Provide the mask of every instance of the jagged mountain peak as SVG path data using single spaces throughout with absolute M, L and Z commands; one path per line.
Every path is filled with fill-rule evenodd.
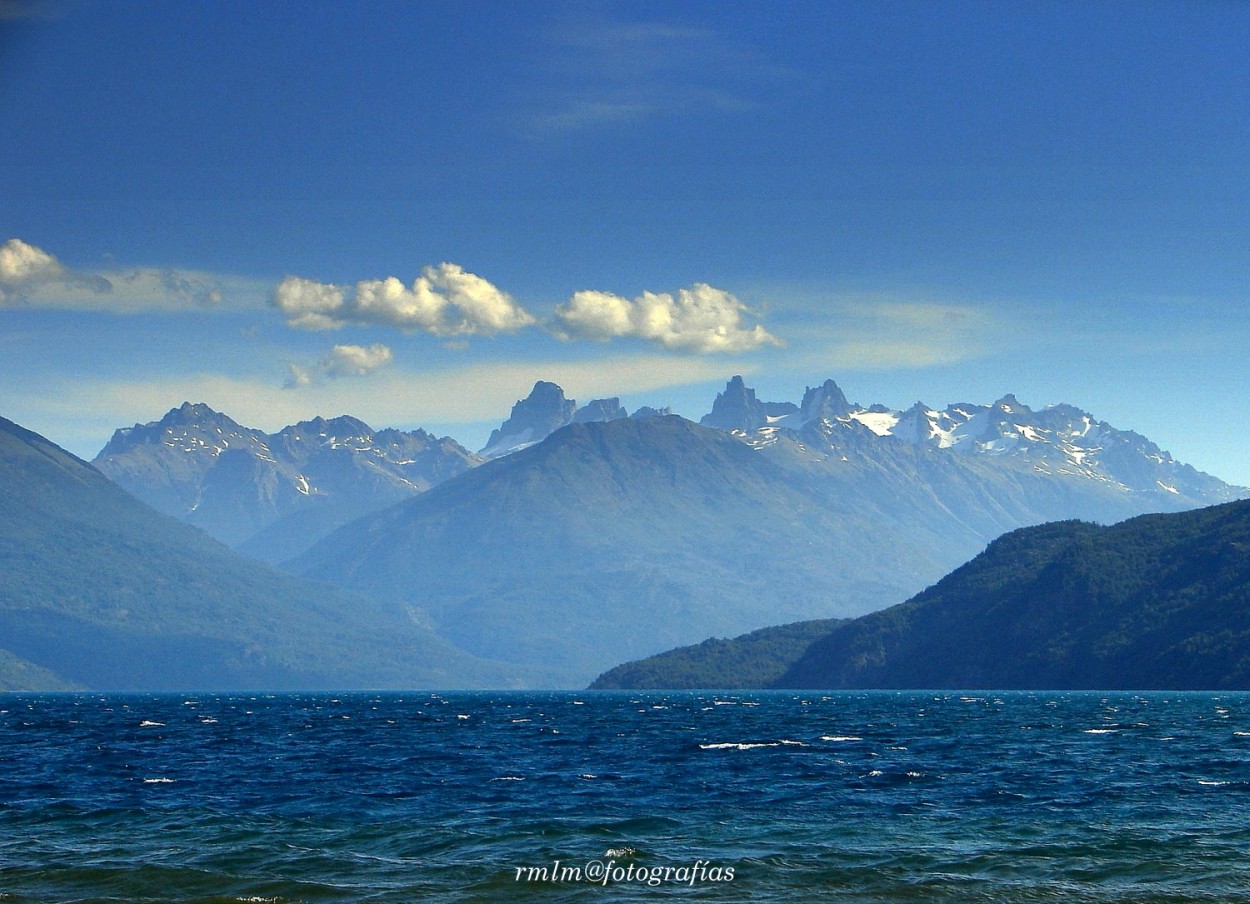
M 96 462 L 126 453 L 142 446 L 172 442 L 185 444 L 184 451 L 195 454 L 213 456 L 227 448 L 230 442 L 254 444 L 264 437 L 260 432 L 243 427 L 228 416 L 203 403 L 183 402 L 180 406 L 170 409 L 160 420 L 117 429 L 97 457 Z
M 554 382 L 538 380 L 527 397 L 516 402 L 512 410 L 513 417 L 519 414 L 530 415 L 550 414 L 571 415 L 576 406 L 576 402 L 566 397 L 563 388 Z
M 826 379 L 820 386 L 806 388 L 800 407 L 800 418 L 803 423 L 818 420 L 845 417 L 853 408 L 842 390 L 833 379 Z
M 571 422 L 577 406 L 575 401 L 567 398 L 559 385 L 548 381 L 538 380 L 526 398 L 519 400 L 513 405 L 509 418 L 490 435 L 486 445 L 479 454 L 487 458 L 495 458 L 542 440 L 559 428 Z
M 1004 413 L 1009 414 L 1032 414 L 1032 409 L 1020 402 L 1013 393 L 1009 393 L 995 401 L 991 407 Z
M 277 434 L 283 436 L 308 435 L 319 437 L 324 436 L 358 437 L 365 438 L 374 436 L 374 430 L 362 420 L 346 415 L 342 415 L 329 419 L 319 416 L 284 428 Z
M 619 397 L 596 399 L 576 409 L 572 421 L 576 423 L 603 422 L 624 418 L 629 415 L 620 403 Z
M 172 409 L 164 416 L 163 421 L 190 420 L 221 415 L 205 403 L 191 403 L 185 400 L 181 405 Z
M 755 391 L 747 387 L 741 375 L 736 375 L 728 381 L 724 391 L 716 395 L 711 412 L 700 419 L 700 425 L 726 430 L 738 429 L 750 431 L 766 425 L 768 420 L 764 404 L 757 399 Z
M 154 425 L 163 430 L 175 430 L 189 428 L 219 428 L 233 432 L 241 432 L 246 429 L 227 415 L 214 409 L 205 403 L 192 403 L 184 401 L 180 406 L 171 409 Z M 153 425 L 136 425 L 136 427 Z
M 787 444 L 794 454 L 815 460 L 845 460 L 847 455 L 876 456 L 888 453 L 878 443 L 903 444 L 956 454 L 1002 459 L 1063 481 L 1081 479 L 1103 484 L 1118 492 L 1141 495 L 1164 509 L 1226 501 L 1247 493 L 1177 462 L 1142 435 L 1119 429 L 1066 402 L 1034 410 L 1010 392 L 989 404 L 956 403 L 938 411 L 919 401 L 903 411 L 875 403 L 867 407 L 851 404 L 833 379 L 805 391 L 802 405 L 785 414 L 777 403 L 760 403 L 741 377 L 734 377 L 717 397 L 712 413 L 700 420 L 702 425 L 733 431 L 756 450 Z

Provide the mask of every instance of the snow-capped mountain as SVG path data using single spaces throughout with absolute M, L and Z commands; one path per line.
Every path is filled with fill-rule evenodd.
M 92 464 L 118 484 L 157 509 L 180 518 L 241 549 L 276 561 L 292 555 L 331 529 L 365 513 L 419 493 L 478 464 L 482 460 L 449 438 L 437 438 L 424 431 L 375 430 L 354 417 L 317 418 L 287 427 L 272 435 L 242 425 L 203 404 L 184 403 L 158 421 L 117 430 Z
M 999 532 L 1043 520 L 1078 517 L 1107 522 L 1143 512 L 1185 509 L 1239 498 L 1247 492 L 1182 464 L 1140 434 L 1115 428 L 1070 404 L 1034 410 L 1008 394 L 992 404 L 956 403 L 941 409 L 918 403 L 905 410 L 853 404 L 833 379 L 806 390 L 799 402 L 762 402 L 740 377 L 732 378 L 700 424 L 725 431 L 777 462 L 795 466 L 849 491 L 934 496 L 926 510 L 941 511 L 986 542 Z M 618 398 L 596 399 L 581 407 L 554 383 L 539 380 L 476 456 L 450 438 L 437 438 L 424 431 L 375 430 L 355 417 L 315 418 L 270 434 L 242 425 L 203 404 L 182 404 L 158 421 L 120 429 L 93 462 L 102 472 L 155 508 L 188 521 L 241 550 L 274 562 L 286 561 L 340 524 L 420 493 L 481 463 L 538 444 L 566 425 L 670 414 L 667 409 L 642 408 L 628 416 Z
M 801 404 L 756 402 L 755 393 L 734 377 L 701 423 L 726 429 L 758 450 L 780 445 L 790 454 L 816 462 L 879 454 L 900 443 L 940 454 L 995 459 L 1064 481 L 1083 480 L 1103 484 L 1109 489 L 1142 500 L 1143 510 L 1188 508 L 1242 498 L 1247 492 L 1182 463 L 1136 432 L 1118 429 L 1071 405 L 1060 404 L 1034 410 L 1009 394 L 990 404 L 956 403 L 939 410 L 920 402 L 904 410 L 851 404 L 833 380 L 807 390 Z

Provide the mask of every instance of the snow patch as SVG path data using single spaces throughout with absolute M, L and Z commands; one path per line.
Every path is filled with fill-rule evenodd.
M 892 431 L 899 421 L 899 415 L 893 412 L 887 412 L 881 413 L 869 411 L 858 411 L 850 413 L 849 418 L 858 421 L 878 436 L 885 436 L 892 435 Z

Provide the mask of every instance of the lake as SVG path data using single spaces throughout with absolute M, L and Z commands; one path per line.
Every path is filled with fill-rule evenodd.
M 375 694 L 0 694 L 0 902 L 168 902 L 651 901 L 661 896 L 698 901 L 1149 902 L 1250 901 L 1250 694 L 1157 693 L 739 692 L 415 692 Z

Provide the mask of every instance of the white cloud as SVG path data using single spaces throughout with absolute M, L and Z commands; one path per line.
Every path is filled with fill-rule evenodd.
M 0 249 L 0 286 L 15 287 L 31 284 L 40 281 L 59 278 L 64 272 L 63 266 L 50 254 L 15 237 L 8 240 Z
M 340 287 L 324 284 L 298 277 L 288 276 L 274 289 L 273 302 L 286 318 L 289 325 L 297 328 L 317 330 L 335 328 L 341 324 L 335 317 L 344 306 L 345 293 Z
M 675 294 L 645 292 L 632 301 L 610 293 L 590 290 L 578 292 L 555 311 L 554 331 L 560 338 L 605 341 L 620 337 L 632 337 L 654 342 L 670 350 L 700 353 L 737 353 L 757 349 L 766 345 L 781 346 L 783 342 L 759 325 L 747 327 L 743 321 L 750 309 L 732 294 L 703 283 L 698 283 Z
M 486 280 L 453 263 L 442 263 L 436 266 L 427 266 L 408 288 L 396 277 L 359 281 L 350 293 L 343 287 L 292 276 L 286 278 L 274 289 L 273 302 L 292 327 L 316 330 L 336 329 L 346 324 L 383 325 L 405 330 L 418 330 L 442 337 L 491 334 L 514 331 L 536 323 L 535 319 L 507 294 Z
M 380 343 L 375 343 L 368 346 L 352 345 L 335 345 L 330 354 L 322 363 L 328 376 L 332 377 L 353 376 L 364 376 L 392 362 L 393 354 L 389 347 Z
M 354 345 L 335 345 L 327 356 L 311 367 L 289 364 L 290 376 L 286 385 L 292 388 L 312 385 L 319 378 L 336 379 L 346 377 L 365 377 L 393 362 L 393 351 L 383 343 L 375 343 L 368 346 Z

